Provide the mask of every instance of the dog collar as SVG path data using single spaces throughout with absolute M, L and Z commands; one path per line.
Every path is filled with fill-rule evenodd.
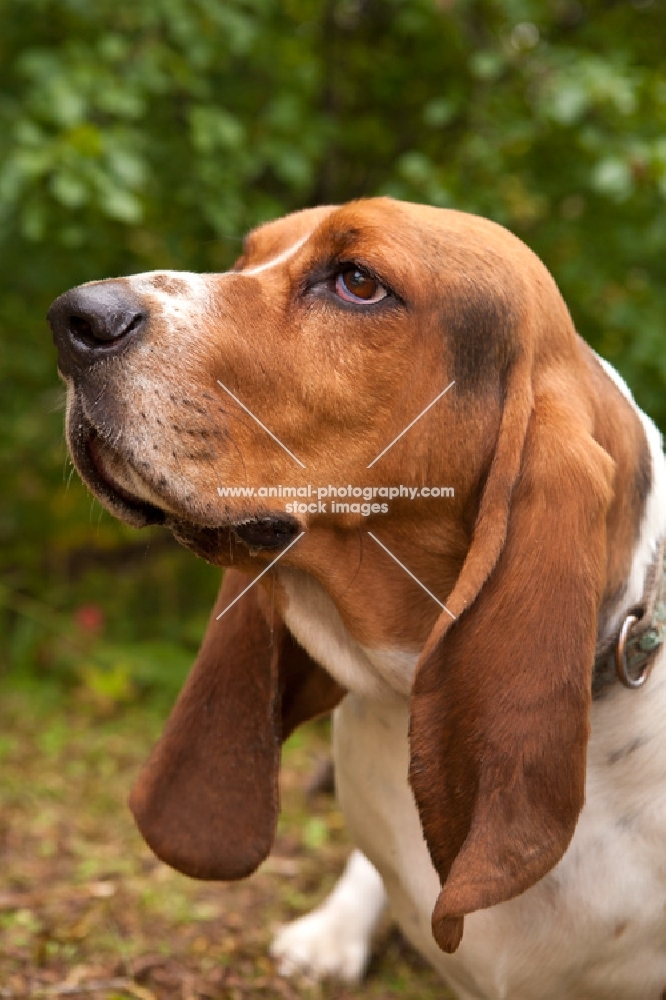
M 619 628 L 608 637 L 597 643 L 592 684 L 593 697 L 597 697 L 605 687 L 617 679 L 627 688 L 635 690 L 643 686 L 651 671 L 656 657 L 666 638 L 666 537 L 661 537 L 653 560 L 647 572 L 642 600 L 626 614 Z

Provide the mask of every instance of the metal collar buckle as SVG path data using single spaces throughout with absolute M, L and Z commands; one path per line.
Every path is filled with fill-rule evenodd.
M 615 662 L 617 675 L 622 684 L 629 689 L 637 689 L 643 686 L 649 674 L 649 660 L 644 662 L 636 675 L 632 676 L 629 671 L 626 647 L 631 628 L 640 620 L 636 614 L 629 614 L 624 620 L 620 630 L 615 649 Z

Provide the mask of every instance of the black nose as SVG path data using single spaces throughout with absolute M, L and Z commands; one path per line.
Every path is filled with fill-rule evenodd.
M 141 301 L 129 288 L 123 280 L 110 280 L 88 285 L 79 286 L 58 297 L 50 307 L 47 318 L 53 332 L 54 341 L 58 349 L 60 367 L 63 374 L 72 374 L 99 360 L 124 349 L 135 338 L 141 334 L 147 317 L 147 312 Z

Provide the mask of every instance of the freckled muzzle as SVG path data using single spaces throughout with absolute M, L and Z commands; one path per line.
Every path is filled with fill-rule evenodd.
M 181 543 L 213 562 L 220 551 L 239 540 L 252 551 L 281 549 L 302 530 L 298 519 L 261 510 L 239 512 L 240 518 L 221 511 L 216 525 L 214 510 L 205 509 L 192 503 L 191 481 L 183 483 L 183 469 L 189 472 L 193 459 L 191 442 L 192 420 L 186 418 L 184 431 L 177 413 L 166 414 L 179 403 L 166 376 L 160 383 L 159 371 L 149 370 L 154 398 L 145 399 L 145 353 L 151 316 L 150 299 L 134 289 L 130 279 L 113 279 L 75 287 L 54 301 L 47 316 L 58 352 L 60 373 L 69 381 L 67 436 L 72 459 L 85 483 L 113 514 L 136 527 L 159 523 L 166 524 Z M 187 290 L 187 284 L 161 277 L 158 292 L 177 295 Z M 207 452 L 203 459 L 210 464 L 217 457 Z M 186 391 L 177 395 L 186 404 Z
M 73 461 L 85 483 L 112 512 L 128 523 L 138 526 L 164 522 L 164 512 L 152 503 L 146 494 L 145 483 L 136 489 L 136 473 L 128 465 L 123 454 L 112 446 L 122 435 L 124 419 L 123 410 L 113 389 L 114 378 L 107 369 L 100 370 L 99 362 L 113 360 L 140 341 L 148 325 L 148 309 L 124 279 L 112 279 L 75 287 L 57 298 L 50 307 L 47 317 L 58 353 L 59 370 L 68 382 L 67 439 Z
M 50 307 L 47 317 L 58 353 L 60 371 L 66 377 L 74 377 L 102 359 L 113 356 L 124 350 L 141 336 L 146 328 L 148 315 L 146 308 L 124 280 L 110 280 L 76 287 L 57 298 Z

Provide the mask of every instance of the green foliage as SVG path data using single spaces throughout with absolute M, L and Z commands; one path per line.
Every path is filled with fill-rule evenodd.
M 98 0 L 0 0 L 0 334 L 3 346 L 0 377 L 5 414 L 0 431 L 0 469 L 5 492 L 0 522 L 6 598 L 4 620 L 15 662 L 25 662 L 60 626 L 40 624 L 15 608 L 29 596 L 66 616 L 94 593 L 130 646 L 161 634 L 187 657 L 216 580 L 186 555 L 150 556 L 139 572 L 118 569 L 109 595 L 99 574 L 75 569 L 93 546 L 110 556 L 139 545 L 136 533 L 89 512 L 90 500 L 69 475 L 62 438 L 62 396 L 43 318 L 48 302 L 63 289 L 85 280 L 158 267 L 219 271 L 237 257 L 243 232 L 258 222 L 299 207 L 380 193 L 483 213 L 511 228 L 536 250 L 557 277 L 581 333 L 627 377 L 642 405 L 666 426 L 666 352 L 662 349 L 666 288 L 666 77 L 663 53 L 666 15 L 663 3 L 548 0 Z M 114 680 L 98 676 L 118 692 L 142 670 L 116 657 Z M 171 576 L 188 584 L 153 581 L 166 558 Z

